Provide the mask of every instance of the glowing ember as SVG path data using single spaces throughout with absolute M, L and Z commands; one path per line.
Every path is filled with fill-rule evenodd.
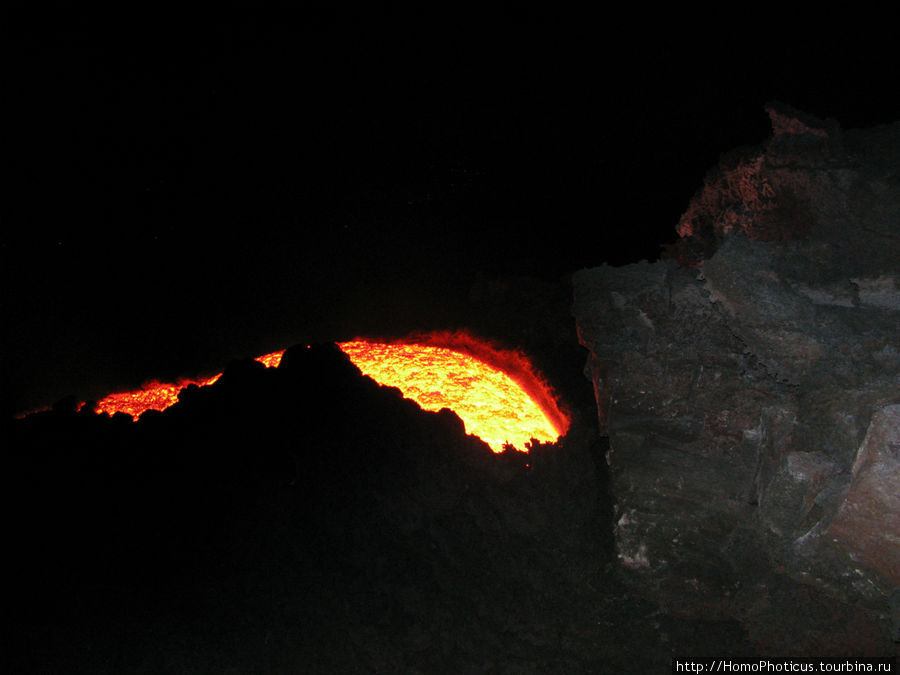
M 545 442 L 555 442 L 566 429 L 553 426 L 543 408 L 506 373 L 473 356 L 444 347 L 420 344 L 385 344 L 359 340 L 338 344 L 362 372 L 383 385 L 396 387 L 426 410 L 437 411 L 445 407 L 453 410 L 464 422 L 467 432 L 476 435 L 489 444 L 495 452 L 502 452 L 505 441 L 524 451 L 525 444 L 533 438 Z

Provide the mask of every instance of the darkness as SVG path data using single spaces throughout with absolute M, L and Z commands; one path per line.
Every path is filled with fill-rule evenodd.
M 1 246 L 4 281 L 3 385 L 5 413 L 46 405 L 70 393 L 89 398 L 112 386 L 134 386 L 150 376 L 175 377 L 306 340 L 328 340 L 395 325 L 463 323 L 469 289 L 476 280 L 521 276 L 554 281 L 581 267 L 656 259 L 662 244 L 674 241 L 677 220 L 722 151 L 763 141 L 769 133 L 764 103 L 777 98 L 816 116 L 836 118 L 845 129 L 898 120 L 893 55 L 888 45 L 860 50 L 839 39 L 759 32 L 751 39 L 709 28 L 701 37 L 674 30 L 663 39 L 616 24 L 576 33 L 544 29 L 539 21 L 512 21 L 481 31 L 425 21 L 416 29 L 375 25 L 207 17 L 201 24 L 158 18 L 106 28 L 81 16 L 57 18 L 16 31 L 7 42 L 6 182 Z

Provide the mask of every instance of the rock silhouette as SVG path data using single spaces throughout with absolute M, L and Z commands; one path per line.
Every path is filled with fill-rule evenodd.
M 147 412 L 136 424 L 122 414 L 111 418 L 64 408 L 31 416 L 14 424 L 8 497 L 15 584 L 10 593 L 17 637 L 13 672 L 56 672 L 76 667 L 91 672 L 209 672 L 269 670 L 276 672 L 460 672 L 520 665 L 534 670 L 588 672 L 600 666 L 620 669 L 665 667 L 669 656 L 659 630 L 681 639 L 708 640 L 708 632 L 740 641 L 734 622 L 679 624 L 655 616 L 652 604 L 630 597 L 609 572 L 612 548 L 599 438 L 582 426 L 558 443 L 495 455 L 481 440 L 465 435 L 461 420 L 448 410 L 432 414 L 360 374 L 336 345 L 289 348 L 278 370 L 248 360 L 231 364 L 216 385 L 186 388 L 179 403 L 163 413 Z

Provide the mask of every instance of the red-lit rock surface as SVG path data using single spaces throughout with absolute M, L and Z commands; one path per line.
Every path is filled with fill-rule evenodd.
M 640 592 L 685 615 L 740 618 L 752 639 L 773 653 L 881 654 L 896 648 L 900 525 L 896 406 L 900 393 L 900 124 L 869 130 L 841 132 L 836 124 L 818 121 L 777 104 L 769 107 L 775 135 L 760 149 L 744 149 L 724 157 L 690 205 L 678 228 L 683 238 L 663 262 L 583 270 L 575 275 L 575 314 L 582 344 L 590 350 L 588 369 L 595 388 L 601 427 L 610 437 L 609 462 L 616 509 L 616 546 L 620 567 Z

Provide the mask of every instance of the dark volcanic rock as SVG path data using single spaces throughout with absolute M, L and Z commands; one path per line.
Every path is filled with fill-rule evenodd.
M 664 672 L 675 648 L 711 656 L 725 643 L 733 654 L 747 651 L 735 621 L 679 621 L 660 614 L 653 604 L 634 597 L 608 573 L 612 552 L 609 506 L 594 457 L 600 454 L 594 434 L 576 426 L 560 443 L 495 455 L 479 439 L 465 435 L 461 421 L 451 412 L 430 413 L 360 374 L 339 349 L 330 346 L 290 348 L 277 371 L 248 360 L 230 365 L 215 386 L 185 389 L 179 403 L 163 413 L 147 413 L 135 424 L 124 416 L 109 418 L 64 407 L 15 422 L 6 452 L 7 573 L 6 610 L 16 620 L 9 672 L 169 673 L 278 672 L 290 673 L 449 672 Z
M 590 350 L 588 370 L 595 387 L 600 425 L 610 437 L 609 463 L 616 506 L 616 548 L 621 567 L 637 589 L 674 611 L 695 615 L 739 618 L 760 647 L 795 654 L 883 654 L 895 649 L 897 588 L 900 581 L 900 455 L 897 451 L 900 390 L 900 174 L 900 125 L 848 133 L 774 103 L 769 109 L 775 135 L 762 149 L 745 149 L 725 157 L 691 204 L 678 229 L 684 238 L 666 261 L 584 270 L 575 275 L 575 314 L 582 344 Z

